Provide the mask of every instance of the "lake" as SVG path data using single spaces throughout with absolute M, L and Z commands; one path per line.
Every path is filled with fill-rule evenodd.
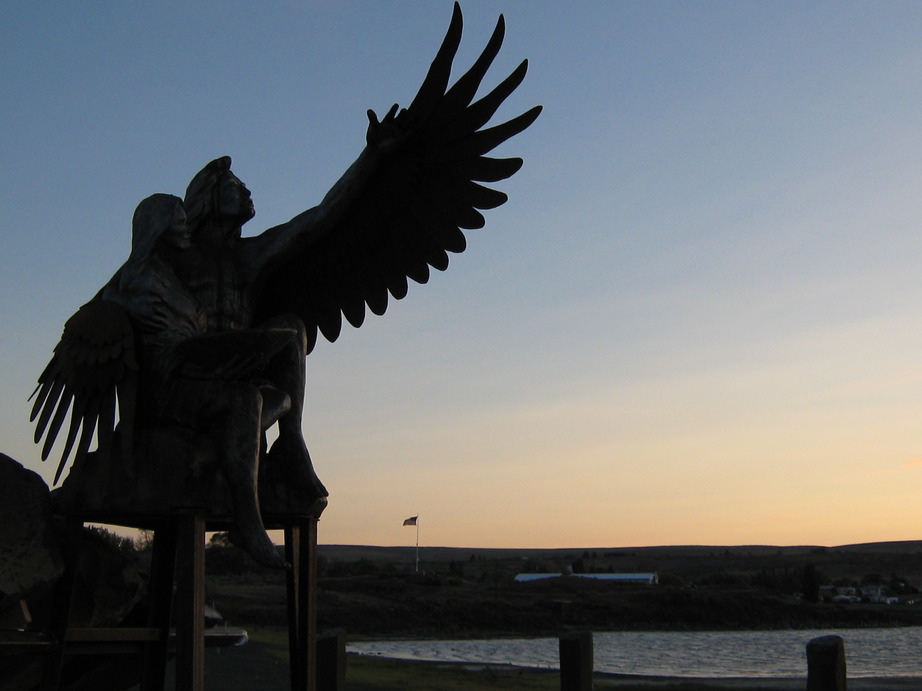
M 922 676 L 922 657 L 918 654 L 922 643 L 922 627 L 809 631 L 803 630 L 711 632 L 611 632 L 594 634 L 595 671 L 607 673 L 691 677 L 806 677 L 806 645 L 808 641 L 819 636 L 837 634 L 844 638 L 848 677 Z M 550 638 L 530 639 L 448 640 L 395 640 L 352 643 L 348 647 L 349 652 L 403 659 L 512 665 L 551 668 L 559 668 L 558 640 Z

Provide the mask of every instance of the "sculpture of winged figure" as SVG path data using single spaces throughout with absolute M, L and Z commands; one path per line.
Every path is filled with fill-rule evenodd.
M 426 284 L 431 268 L 446 270 L 449 255 L 466 249 L 465 230 L 484 226 L 482 211 L 505 203 L 506 194 L 482 185 L 507 179 L 521 167 L 522 159 L 488 157 L 495 147 L 529 126 L 540 114 L 540 105 L 499 125 L 487 126 L 497 109 L 525 78 L 527 60 L 483 97 L 473 100 L 501 45 L 505 31 L 502 15 L 483 52 L 465 74 L 449 87 L 451 67 L 462 33 L 461 10 L 456 2 L 447 33 L 416 96 L 405 110 L 394 105 L 381 120 L 370 110 L 365 149 L 318 205 L 256 236 L 242 237 L 241 228 L 255 213 L 249 190 L 231 170 L 230 157 L 216 158 L 192 178 L 183 200 L 163 194 L 144 199 L 135 214 L 131 257 L 99 293 L 68 320 L 50 363 L 39 378 L 32 410 L 36 444 L 43 441 L 42 458 L 47 459 L 70 410 L 64 449 L 54 480 L 57 484 L 72 452 L 75 465 L 88 458 L 94 434 L 98 453 L 128 459 L 137 449 L 144 429 L 173 425 L 197 431 L 217 429 L 219 465 L 233 497 L 236 539 L 258 562 L 279 564 L 260 519 L 257 480 L 268 466 L 278 482 L 297 489 L 306 503 L 325 504 L 327 492 L 314 472 L 301 429 L 305 360 L 320 333 L 332 343 L 340 334 L 343 318 L 358 328 L 367 312 L 383 315 L 391 298 L 402 299 L 408 292 L 408 279 Z M 265 429 L 278 422 L 278 437 L 266 452 Z

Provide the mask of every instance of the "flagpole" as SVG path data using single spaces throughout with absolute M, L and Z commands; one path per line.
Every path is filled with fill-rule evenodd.
M 411 525 L 416 527 L 416 538 L 415 561 L 415 573 L 419 573 L 419 521 L 418 523 L 419 515 L 418 513 L 414 516 L 412 516 L 404 520 L 403 526 Z

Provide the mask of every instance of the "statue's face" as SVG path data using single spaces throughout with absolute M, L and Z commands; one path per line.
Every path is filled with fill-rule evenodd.
M 249 220 L 255 215 L 255 211 L 250 192 L 243 182 L 232 173 L 228 172 L 220 180 L 218 190 L 218 214 L 223 218 L 242 224 Z
M 178 249 L 188 249 L 191 245 L 191 236 L 187 221 L 186 213 L 182 205 L 177 205 L 174 211 L 169 225 L 163 235 L 163 240 L 169 245 Z

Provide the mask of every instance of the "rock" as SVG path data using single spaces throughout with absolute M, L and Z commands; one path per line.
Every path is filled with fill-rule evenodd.
M 49 488 L 41 477 L 4 454 L 0 454 L 0 504 L 3 508 L 4 519 L 0 523 L 0 611 L 6 611 L 11 605 L 21 612 L 19 601 L 45 589 L 57 580 L 63 572 L 64 562 L 61 547 L 54 529 Z
M 4 518 L 0 524 L 0 627 L 9 631 L 46 632 L 50 622 L 55 586 L 64 572 L 64 541 L 67 537 L 61 519 L 54 516 L 50 491 L 42 478 L 7 456 L 0 454 L 0 497 Z M 134 612 L 142 597 L 142 579 L 136 562 L 126 550 L 119 549 L 118 538 L 97 529 L 85 528 L 80 535 L 80 560 L 76 575 L 70 621 L 71 626 L 117 626 Z M 138 665 L 130 656 L 109 657 L 94 655 L 67 662 L 62 674 L 62 688 L 127 688 L 137 681 Z M 4 691 L 28 691 L 40 682 L 45 660 L 40 651 L 0 656 L 0 688 Z M 89 681 L 101 674 L 105 680 L 102 684 Z M 115 685 L 115 678 L 126 680 L 123 684 Z

